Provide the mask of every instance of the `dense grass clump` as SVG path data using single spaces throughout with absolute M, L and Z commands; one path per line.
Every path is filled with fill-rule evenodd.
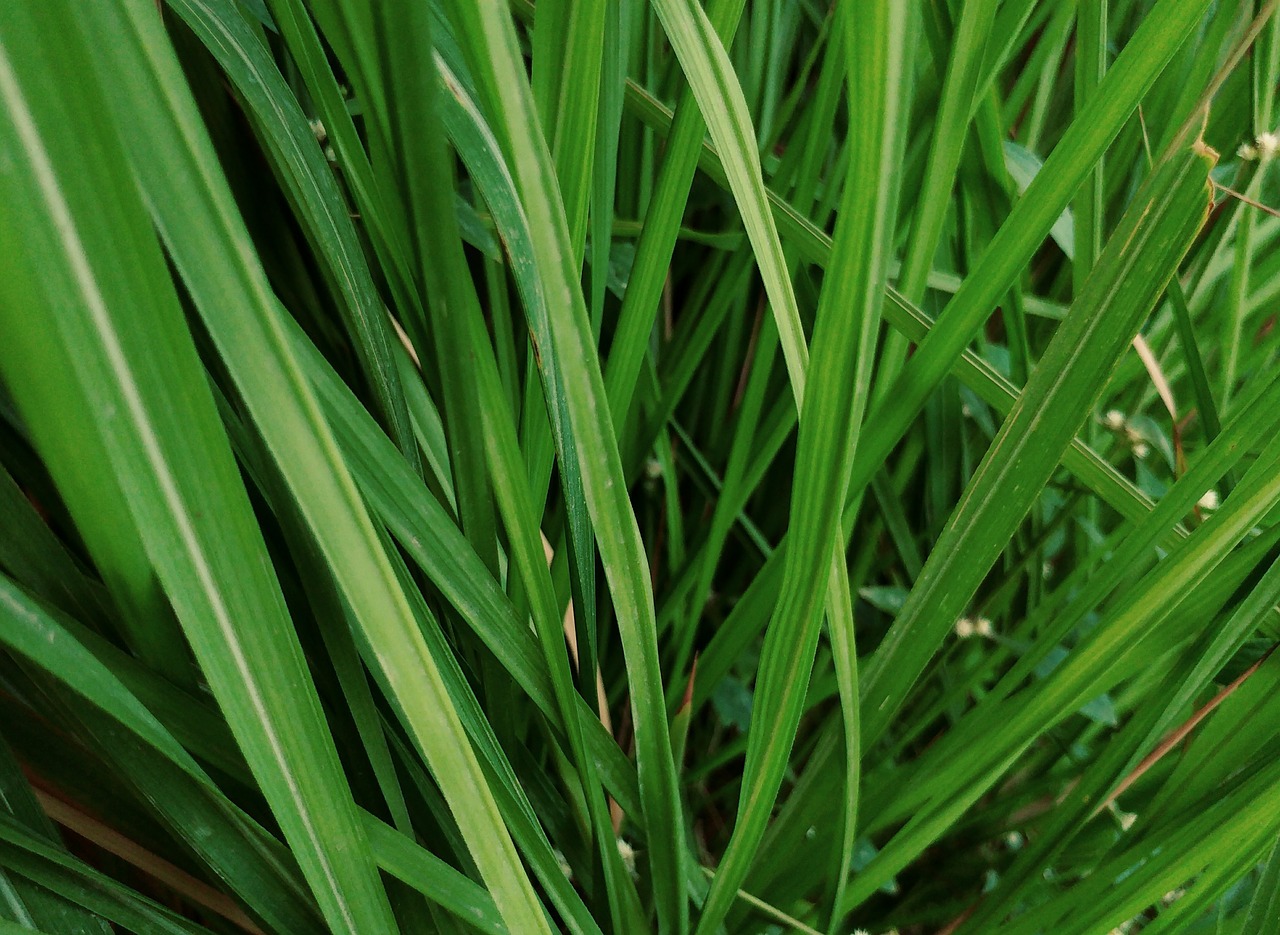
M 213 933 L 931 933 L 1276 933 L 1280 919 L 1280 392 L 1277 0 L 1182 0 L 575 0 L 10 0 L 0 4 L 0 934 Z

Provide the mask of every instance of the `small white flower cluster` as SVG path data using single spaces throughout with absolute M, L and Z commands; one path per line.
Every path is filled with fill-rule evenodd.
M 1138 816 L 1136 813 L 1123 811 L 1120 807 L 1117 802 L 1114 801 L 1109 804 L 1109 809 L 1123 832 L 1129 831 L 1137 820 Z
M 980 616 L 976 618 L 963 617 L 958 620 L 954 626 L 955 635 L 963 640 L 976 636 L 986 638 L 994 637 L 994 628 L 991 620 L 985 617 Z
M 638 873 L 636 863 L 636 853 L 633 847 L 620 836 L 616 841 L 618 851 L 624 866 L 633 879 L 638 879 Z M 553 848 L 553 855 L 557 864 L 566 877 L 572 880 L 573 876 L 571 866 L 561 850 Z
M 1102 424 L 1111 431 L 1121 431 L 1126 427 L 1127 421 L 1125 416 L 1120 410 L 1112 409 L 1105 414 L 1102 419 Z
M 618 850 L 625 868 L 633 880 L 638 880 L 638 875 L 635 849 L 626 841 L 620 837 L 616 841 Z
M 1210 489 L 1203 494 L 1198 501 L 1197 505 L 1202 511 L 1211 512 L 1219 508 L 1220 502 L 1219 494 L 1216 490 Z
M 1143 459 L 1149 454 L 1150 448 L 1147 442 L 1143 440 L 1141 435 L 1129 425 L 1128 419 L 1124 413 L 1116 409 L 1111 409 L 1101 419 L 1102 425 L 1109 430 L 1118 434 L 1122 433 L 1136 458 Z
M 1254 143 L 1241 145 L 1237 151 L 1237 155 L 1242 159 L 1248 161 L 1267 161 L 1274 157 L 1280 150 L 1280 135 L 1268 131 L 1258 135 Z
M 326 159 L 331 162 L 336 162 L 337 158 L 333 148 L 329 144 L 326 128 L 320 119 L 313 119 L 309 121 L 310 128 L 318 143 L 322 147 Z

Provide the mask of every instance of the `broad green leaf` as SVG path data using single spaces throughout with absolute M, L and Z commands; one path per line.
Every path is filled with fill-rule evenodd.
M 413 730 L 415 740 L 439 780 L 500 909 L 513 927 L 542 931 L 545 918 L 409 606 L 328 429 L 293 357 L 261 269 L 246 252 L 246 235 L 197 122 L 193 104 L 175 75 L 177 65 L 156 33 L 159 25 L 142 3 L 117 15 L 104 10 L 97 24 L 102 34 L 116 37 L 100 46 L 113 74 L 122 123 L 131 142 L 134 168 L 148 191 L 159 228 L 250 413 L 277 460 L 307 522 Z M 360 842 L 360 830 L 352 829 L 348 838 Z M 228 302 L 230 289 L 239 297 Z
M 0 82 L 5 117 L 4 144 L 10 170 L 2 176 L 7 198 L 33 206 L 4 225 L 7 299 L 1 304 L 12 311 L 31 305 L 49 310 L 52 334 L 32 315 L 6 315 L 10 343 L 0 362 L 5 380 L 36 429 L 53 468 L 87 459 L 112 473 L 148 556 L 251 765 L 259 776 L 329 922 L 341 931 L 385 924 L 390 914 L 370 856 L 363 854 L 354 808 L 287 615 L 177 302 L 104 103 L 91 90 L 94 72 L 77 25 L 67 27 L 60 57 L 41 56 L 39 36 L 49 37 L 52 23 L 68 24 L 65 9 L 51 4 L 36 21 L 16 9 L 5 20 Z M 78 63 L 76 83 L 56 72 L 66 95 L 41 94 L 35 111 L 30 88 L 50 88 L 50 68 L 70 60 Z M 66 489 L 74 492 L 78 478 L 71 472 Z

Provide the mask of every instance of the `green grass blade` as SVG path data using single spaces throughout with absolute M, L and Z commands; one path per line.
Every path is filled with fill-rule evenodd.
M 467 842 L 505 918 L 528 931 L 543 931 L 546 920 L 404 595 L 329 432 L 292 356 L 259 267 L 244 256 L 240 223 L 206 144 L 193 127 L 195 110 L 173 74 L 176 66 L 153 31 L 158 25 L 139 7 L 127 19 L 104 16 L 98 27 L 119 40 L 108 44 L 122 100 L 165 101 L 124 111 L 146 115 L 151 124 L 130 126 L 135 168 L 148 187 L 159 225 L 246 405 L 275 456 L 305 518 L 376 656 L 460 823 Z M 228 289 L 235 289 L 240 300 L 227 302 Z M 160 150 L 168 156 L 163 165 L 156 160 Z
M 651 198 L 618 318 L 618 323 L 607 361 L 605 380 L 615 424 L 622 424 L 630 407 L 635 385 L 657 313 L 659 300 L 677 238 L 679 227 L 697 166 L 697 159 L 706 127 L 693 92 L 687 89 L 682 95 L 666 146 L 662 167 Z M 708 5 L 707 15 L 718 35 L 730 42 L 744 5 L 743 0 L 716 0 Z
M 1097 402 L 1095 393 L 1080 394 L 1075 372 L 1110 373 L 1167 283 L 1204 220 L 1210 203 L 1206 180 L 1214 161 L 1200 143 L 1183 140 L 1138 196 L 1099 261 L 1097 273 L 1056 334 L 947 525 L 908 600 L 866 671 L 864 701 L 870 709 L 865 729 L 871 739 L 882 733 L 944 635 L 961 615 L 994 560 L 1053 471 L 1071 439 Z M 1034 452 L 1025 446 L 1034 437 Z
M 870 415 L 867 452 L 878 465 L 918 414 L 931 391 L 952 366 L 978 328 L 1016 278 L 1088 174 L 1171 57 L 1199 23 L 1207 4 L 1201 0 L 1162 0 L 1126 46 L 1091 100 L 1069 128 L 985 251 L 943 314 L 946 327 L 934 330 L 908 362 L 881 404 Z M 856 489 L 870 479 L 858 476 L 851 485 Z
M 3 894 L 0 911 L 25 925 L 13 927 L 19 931 L 26 932 L 37 927 L 69 935 L 110 935 L 110 927 L 102 919 L 74 904 L 50 894 L 42 888 L 31 884 L 18 875 L 4 880 L 0 887 Z M 43 812 L 9 745 L 0 737 L 0 797 L 4 810 L 36 837 L 41 837 L 56 848 L 61 845 L 52 823 Z
M 48 125 L 49 115 L 33 113 L 23 85 L 41 72 L 30 58 L 40 46 L 5 40 L 6 52 L 27 48 L 23 59 L 6 58 L 1 72 L 8 144 L 20 171 L 5 178 L 11 196 L 45 208 L 22 215 L 23 226 L 5 225 L 5 236 L 45 245 L 7 265 L 8 309 L 27 305 L 60 309 L 55 342 L 35 322 L 5 326 L 13 341 L 1 364 L 24 409 L 34 414 L 61 400 L 114 425 L 106 436 L 84 435 L 84 425 L 41 421 L 52 463 L 95 451 L 96 461 L 128 476 L 125 499 L 205 673 L 225 706 L 242 747 L 264 784 L 328 919 L 344 931 L 387 921 L 385 900 L 370 858 L 361 859 L 352 804 L 278 590 L 266 567 L 264 550 L 158 250 L 136 195 L 104 206 L 94 191 L 132 192 L 118 177 L 127 170 L 102 105 L 93 117 L 84 111 L 93 98 L 79 88 L 77 120 Z M 102 275 L 95 263 L 109 262 L 126 243 L 133 253 L 126 265 L 139 279 Z M 188 392 L 176 395 L 163 387 L 174 374 L 189 374 Z M 7 20 L 9 36 L 34 23 Z M 86 142 L 98 159 L 86 161 Z M 137 287 L 149 283 L 149 299 Z
M 701 7 L 686 0 L 655 0 L 654 6 L 681 65 L 712 139 L 716 144 L 739 209 L 777 319 L 781 342 L 798 407 L 803 398 L 809 351 L 782 249 L 770 214 L 754 134 L 743 93 L 711 20 Z
M 418 890 L 471 926 L 490 935 L 502 935 L 510 931 L 505 925 L 491 897 L 486 891 L 448 864 L 413 843 L 390 827 L 366 815 L 363 825 L 382 869 L 393 876 Z
M 336 181 L 297 102 L 263 44 L 233 4 L 222 0 L 175 0 L 170 4 L 218 59 L 254 119 L 260 137 L 274 159 L 285 188 L 298 207 L 298 215 L 341 300 L 340 309 L 353 338 L 352 343 L 391 435 L 411 460 L 417 457 L 399 376 L 394 367 L 391 346 L 394 339 L 356 231 Z
M 1262 935 L 1280 925 L 1280 903 L 1276 900 L 1280 892 L 1280 845 L 1274 845 L 1272 849 L 1248 910 L 1248 914 L 1241 935 Z
M 510 19 L 500 4 L 488 2 L 457 12 L 479 86 L 502 128 L 501 138 L 530 220 L 535 260 L 546 291 L 561 300 L 547 304 L 556 361 L 581 363 L 579 372 L 562 375 L 567 413 L 574 433 L 585 494 L 619 624 L 630 683 L 644 824 L 648 835 L 649 861 L 662 930 L 683 932 L 686 918 L 682 854 L 681 811 L 658 660 L 652 590 L 635 516 L 626 496 L 624 477 L 585 306 L 570 245 L 563 206 L 551 198 L 556 190 L 549 154 L 534 113 Z
M 900 123 L 906 77 L 906 11 L 882 9 L 877 16 L 846 14 L 844 23 L 850 98 L 876 116 L 873 123 L 862 110 L 863 128 L 852 144 L 831 262 L 820 299 L 815 327 L 814 392 L 802 406 L 790 527 L 798 532 L 788 553 L 778 602 L 766 633 L 736 826 L 703 908 L 698 931 L 712 934 L 721 922 L 758 851 L 785 770 L 803 707 L 830 577 L 844 577 L 840 515 L 828 505 L 842 502 L 867 401 L 896 207 L 893 167 L 900 163 L 904 126 Z M 851 604 L 846 599 L 835 606 L 848 614 L 831 620 L 831 628 L 852 628 Z M 837 571 L 832 569 L 833 548 L 838 558 Z
M 31 881 L 128 929 L 163 935 L 208 935 L 210 930 L 183 919 L 172 911 L 122 885 L 71 856 L 33 836 L 7 815 L 0 815 L 0 864 Z M 30 932 L 28 928 L 17 928 L 21 932 Z

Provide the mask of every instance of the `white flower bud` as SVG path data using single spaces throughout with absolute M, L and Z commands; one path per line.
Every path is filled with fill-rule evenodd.
M 1258 158 L 1263 161 L 1268 160 L 1275 156 L 1280 149 L 1280 136 L 1272 132 L 1264 132 L 1258 136 L 1256 143 Z
M 624 866 L 629 874 L 634 879 L 638 879 L 638 873 L 636 867 L 636 853 L 630 844 L 622 838 L 617 838 L 617 847 Z

